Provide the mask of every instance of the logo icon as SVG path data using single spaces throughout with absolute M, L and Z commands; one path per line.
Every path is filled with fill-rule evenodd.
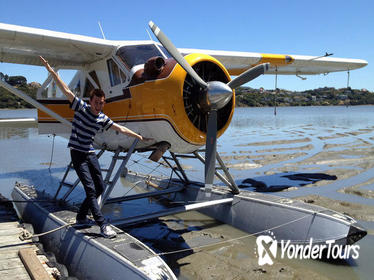
M 271 234 L 269 235 L 262 235 L 258 236 L 256 240 L 257 248 L 258 260 L 258 264 L 261 266 L 267 264 L 272 265 L 277 253 L 277 242 L 273 236 L 273 232 L 268 232 Z

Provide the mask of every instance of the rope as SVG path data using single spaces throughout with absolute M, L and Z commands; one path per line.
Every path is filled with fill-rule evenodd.
M 139 160 L 132 160 L 133 162 L 131 166 L 135 164 L 144 168 L 148 168 L 147 169 L 152 171 L 148 172 L 148 175 L 152 173 L 162 165 L 163 166 L 168 168 L 170 168 L 161 162 L 158 162 L 156 167 L 154 168 L 152 168 L 144 164 L 139 163 Z M 162 172 L 158 170 L 159 173 L 165 176 L 169 175 L 164 172 Z M 143 159 L 148 159 L 144 156 L 138 155 L 139 157 L 143 157 Z
M 23 230 L 19 237 L 22 241 L 24 240 L 28 240 L 36 237 L 40 237 L 57 231 L 70 226 L 74 225 L 76 223 L 69 223 L 67 224 L 66 224 L 57 228 L 53 229 L 49 231 L 38 234 L 30 234 L 27 230 Z
M 172 251 L 166 252 L 156 253 L 152 256 L 161 256 L 185 252 L 190 251 L 200 252 L 205 248 L 222 244 L 228 243 L 239 240 L 258 235 L 265 232 L 280 228 L 292 223 L 299 221 L 306 218 L 307 217 L 314 215 L 320 212 L 321 211 L 317 211 L 317 212 L 312 213 L 290 221 L 264 230 L 239 237 L 226 240 L 213 243 L 189 248 Z M 135 261 L 141 261 L 149 258 L 142 258 Z
M 152 168 L 146 165 L 139 163 L 139 160 L 145 159 L 146 161 L 148 158 L 148 157 L 144 155 L 140 154 L 136 154 L 139 158 L 143 158 L 137 160 L 131 159 L 132 162 L 129 167 L 134 166 L 132 165 L 136 164 L 139 166 L 149 170 L 152 170 L 151 172 L 153 172 L 153 171 Z M 188 177 L 197 181 L 201 181 L 202 179 L 202 178 L 195 175 L 191 172 L 188 175 Z M 166 167 L 164 168 L 170 169 L 170 167 L 166 164 L 165 163 L 160 161 L 156 163 L 160 166 Z M 165 172 L 162 172 L 161 170 L 157 170 L 158 173 L 166 177 L 170 177 L 168 176 L 170 175 Z M 149 172 L 144 170 L 145 175 L 146 174 L 151 174 Z
M 122 197 L 124 197 L 132 190 L 140 183 L 144 182 L 142 181 L 138 181 L 134 183 L 134 186 L 129 189 Z
M 218 245 L 228 243 L 239 240 L 257 235 L 261 233 L 273 230 L 301 220 L 309 216 L 314 215 L 319 212 L 315 212 L 312 214 L 308 214 L 304 216 L 276 226 L 263 230 L 258 232 L 227 240 L 199 246 L 183 249 L 166 252 L 163 252 L 152 255 L 155 256 L 161 256 L 173 254 L 180 253 L 188 251 L 193 251 L 200 252 L 204 248 Z M 76 223 L 68 223 L 66 224 L 51 230 L 37 234 L 30 234 L 27 230 L 23 230 L 19 237 L 22 241 L 31 239 L 36 237 L 40 237 L 57 231 L 70 226 L 74 225 Z M 149 258 L 142 258 L 135 261 L 141 261 Z

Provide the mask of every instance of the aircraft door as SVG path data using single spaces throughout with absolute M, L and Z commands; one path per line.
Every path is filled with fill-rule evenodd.
M 128 81 L 127 77 L 114 60 L 112 58 L 107 60 L 107 64 L 110 83 L 110 87 L 111 87 L 109 91 L 110 96 L 116 96 L 122 93 L 123 95 L 122 90 L 124 87 L 124 83 L 125 85 Z
M 85 81 L 85 87 L 83 97 L 85 98 L 89 98 L 89 93 L 90 93 L 92 89 L 98 88 L 101 89 L 100 81 L 99 80 L 97 76 L 96 71 L 92 71 L 88 73 L 88 74 Z

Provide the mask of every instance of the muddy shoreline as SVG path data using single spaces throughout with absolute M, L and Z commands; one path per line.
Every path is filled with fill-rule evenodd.
M 243 182 L 243 189 L 257 191 L 250 182 L 244 183 L 245 179 L 250 178 L 263 183 L 256 185 L 265 187 L 286 186 L 283 191 L 273 193 L 319 205 L 347 214 L 360 221 L 366 222 L 369 230 L 369 235 L 362 240 L 363 251 L 358 263 L 331 263 L 320 261 L 294 260 L 276 260 L 273 265 L 259 266 L 256 252 L 256 238 L 197 212 L 191 212 L 162 218 L 155 225 L 149 224 L 142 226 L 146 229 L 144 242 L 160 253 L 188 248 L 187 253 L 164 255 L 170 265 L 175 271 L 179 279 L 372 279 L 374 268 L 371 263 L 374 249 L 373 223 L 374 217 L 374 207 L 365 203 L 374 199 L 374 180 L 370 175 L 372 169 L 374 175 L 374 128 L 367 125 L 374 117 L 372 113 L 365 111 L 365 119 L 368 115 L 369 121 L 361 120 L 359 126 L 349 120 L 345 121 L 345 116 L 359 114 L 349 108 L 329 119 L 335 118 L 332 123 L 318 123 L 330 118 L 323 115 L 324 108 L 318 108 L 318 116 L 311 121 L 306 116 L 313 113 L 314 108 L 288 108 L 291 117 L 286 120 L 286 112 L 280 112 L 275 119 L 269 114 L 264 117 L 262 109 L 236 110 L 239 114 L 237 128 L 235 122 L 219 140 L 219 152 L 239 185 Z M 59 183 L 69 159 L 66 149 L 66 141 L 56 137 L 55 153 L 50 173 L 45 165 L 51 158 L 52 138 L 37 135 L 36 129 L 21 125 L 16 127 L 2 126 L 1 136 L 3 148 L 6 152 L 3 157 L 3 167 L 5 171 L 2 178 L 2 184 L 7 187 L 13 185 L 15 180 L 22 180 L 46 189 Z M 197 166 L 189 162 L 182 163 L 187 172 L 192 172 L 198 168 L 203 171 L 201 165 Z M 145 161 L 145 172 L 156 169 L 149 162 Z M 250 123 L 251 118 L 261 121 L 260 124 Z M 144 210 L 133 204 L 134 212 Z M 168 169 L 161 166 L 157 170 L 161 173 Z M 302 115 L 294 115 L 299 110 L 303 110 Z M 129 213 L 130 208 L 124 207 L 125 214 Z M 324 196 L 325 190 L 329 190 L 329 197 Z M 305 190 L 309 190 L 308 194 L 299 194 Z M 331 191 L 331 185 L 339 186 Z M 339 201 L 338 197 L 348 199 Z M 104 164 L 105 158 L 99 161 Z M 355 202 L 348 200 L 353 197 Z M 123 211 L 118 207 L 117 212 Z M 254 110 L 255 114 L 249 115 Z
M 361 129 L 361 130 L 314 137 L 302 137 L 291 140 L 287 139 L 281 140 L 258 142 L 236 145 L 238 149 L 230 153 L 225 152 L 223 158 L 230 169 L 242 170 L 249 170 L 274 165 L 263 173 L 264 181 L 259 181 L 269 187 L 272 183 L 266 182 L 266 178 L 279 174 L 304 174 L 318 172 L 333 178 L 338 182 L 349 178 L 360 177 L 361 173 L 374 169 L 374 146 L 369 137 L 362 140 L 359 136 L 374 133 L 374 129 Z M 183 257 L 179 258 L 176 262 L 182 275 L 188 279 L 331 279 L 331 275 L 312 269 L 307 265 L 277 259 L 273 265 L 258 266 L 258 256 L 254 253 L 255 243 L 255 237 L 249 237 L 242 240 L 205 248 Z M 366 205 L 324 197 L 324 196 L 317 194 L 293 197 L 296 199 L 331 209 L 348 215 L 360 221 L 374 222 L 374 206 Z M 208 228 L 181 235 L 186 243 L 198 238 L 203 245 L 209 242 L 220 242 L 247 234 L 231 228 L 225 232 L 225 225 L 216 227 Z M 339 189 L 338 192 L 371 199 L 374 199 L 374 178 L 362 183 Z M 332 180 L 326 180 L 322 179 L 318 180 L 294 183 L 290 180 L 290 184 L 284 191 L 291 192 L 303 188 L 328 187 Z M 374 230 L 369 229 L 368 233 L 373 234 Z M 351 278 L 358 278 L 353 272 Z M 249 147 L 250 151 L 241 149 Z M 317 144 L 321 148 L 316 148 Z

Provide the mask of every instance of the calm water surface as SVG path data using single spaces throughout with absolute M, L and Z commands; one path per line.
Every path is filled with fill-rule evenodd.
M 279 141 L 303 139 L 307 137 L 314 147 L 306 151 L 305 159 L 323 150 L 326 144 L 342 144 L 356 141 L 360 139 L 373 144 L 374 112 L 374 106 L 357 106 L 355 107 L 279 107 L 275 116 L 273 108 L 240 108 L 236 109 L 232 123 L 225 133 L 218 141 L 218 150 L 222 156 L 249 156 L 243 160 L 252 163 L 251 157 L 266 153 L 266 149 L 278 149 L 281 154 L 283 148 L 292 147 L 296 149 L 305 145 L 303 142 L 283 143 Z M 66 139 L 49 135 L 38 135 L 37 127 L 30 125 L 0 124 L 0 146 L 2 153 L 0 160 L 0 192 L 9 197 L 15 181 L 23 182 L 37 187 L 53 194 L 70 160 Z M 371 234 L 358 243 L 361 245 L 360 258 L 355 262 L 350 262 L 343 264 L 334 264 L 316 261 L 290 261 L 294 267 L 311 269 L 333 279 L 342 279 L 349 274 L 349 279 L 371 279 L 374 272 L 374 267 L 371 263 L 374 247 L 374 239 Z M 238 183 L 247 178 L 266 178 L 263 180 L 279 180 L 279 177 L 273 177 L 266 174 L 270 171 L 277 170 L 286 164 L 298 161 L 303 158 L 299 158 L 256 168 L 243 170 L 234 168 L 229 169 Z M 170 176 L 170 170 L 161 165 L 152 163 L 146 159 L 147 155 L 141 154 L 135 154 L 129 164 L 129 168 L 146 174 Z M 343 186 L 333 181 L 329 186 L 323 188 L 301 188 L 294 192 L 289 192 L 281 195 L 294 196 L 315 193 L 350 201 L 355 200 L 361 204 L 372 203 L 364 199 L 342 196 L 335 191 Z M 130 216 L 142 212 L 145 206 L 150 211 L 161 208 L 157 203 L 147 200 L 126 204 L 126 210 L 122 207 L 115 206 L 106 210 L 107 214 L 122 216 Z M 36 110 L 0 110 L 0 119 L 24 117 L 36 118 Z M 189 160 L 182 162 L 192 180 L 203 180 L 202 166 L 194 161 Z M 116 190 L 117 194 L 130 194 L 140 192 L 135 188 L 131 189 L 122 181 L 118 185 Z M 80 202 L 83 196 L 83 191 L 80 187 L 71 194 L 71 202 Z M 359 180 L 366 180 L 372 177 L 374 173 L 368 172 L 361 177 L 353 178 L 345 184 L 357 184 Z M 100 161 L 103 166 L 107 165 L 111 159 L 109 154 L 105 154 Z M 182 221 L 189 229 L 197 230 L 196 224 L 187 221 Z M 227 160 L 231 164 L 242 162 L 243 158 Z M 338 134 L 343 134 L 347 137 L 323 139 Z M 268 142 L 280 140 L 269 146 Z M 370 228 L 374 228 L 371 223 L 365 223 Z M 204 225 L 200 223 L 198 228 L 203 229 Z M 230 233 L 230 228 L 225 230 Z

